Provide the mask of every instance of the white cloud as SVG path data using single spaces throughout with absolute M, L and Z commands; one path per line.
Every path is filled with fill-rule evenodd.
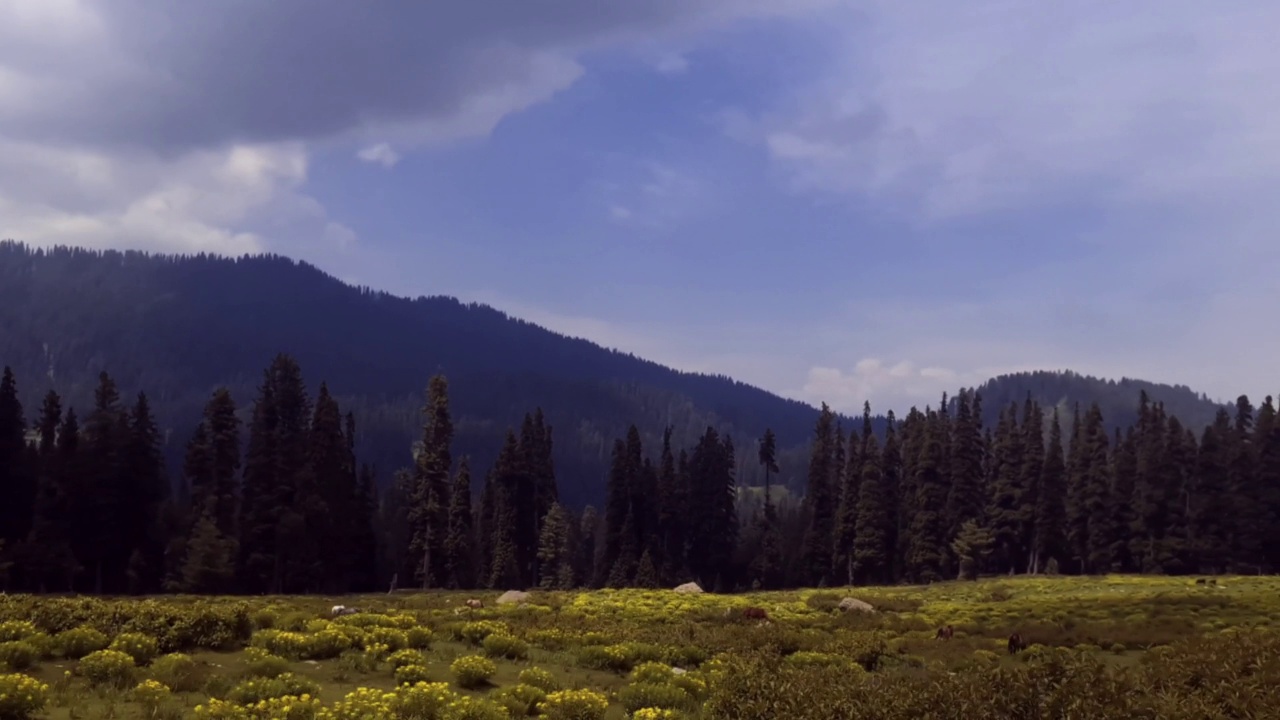
M 746 134 L 739 118 L 736 135 L 749 134 L 790 171 L 798 188 L 865 195 L 900 203 L 902 210 L 937 220 L 1026 206 L 1064 196 L 1097 193 L 1125 202 L 1161 202 L 1235 196 L 1240 188 L 1280 180 L 1280 130 L 1272 120 L 1280 113 L 1280 87 L 1269 80 L 1280 73 L 1280 51 L 1269 30 L 1280 24 L 1280 5 L 1257 0 L 1218 4 L 1185 1 L 1141 0 L 1123 3 L 1083 2 L 1045 4 L 1034 0 L 982 0 L 967 3 L 897 0 L 869 2 L 830 21 L 847 29 L 831 75 L 800 94 L 796 107 L 759 119 Z
M 234 146 L 224 151 L 203 151 L 170 160 L 141 152 L 120 157 L 109 153 L 0 142 L 0 235 L 37 245 L 72 244 L 94 247 L 129 247 L 164 252 L 209 252 L 237 254 L 264 250 L 264 235 L 293 239 L 307 238 L 340 247 L 350 242 L 352 231 L 329 219 L 317 202 L 301 191 L 307 175 L 307 155 L 297 144 Z
M 662 54 L 653 61 L 654 68 L 660 73 L 668 75 L 672 75 L 681 74 L 687 71 L 689 67 L 689 62 L 686 57 L 678 53 L 670 52 Z
M 386 168 L 394 167 L 400 160 L 399 154 L 387 143 L 383 142 L 365 148 L 356 153 L 359 159 L 369 163 L 379 164 Z

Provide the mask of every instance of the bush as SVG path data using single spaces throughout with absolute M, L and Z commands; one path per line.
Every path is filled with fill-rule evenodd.
M 31 677 L 20 674 L 0 674 L 0 718 L 7 720 L 25 720 L 37 716 L 49 701 L 49 686 Z
M 261 648 L 255 647 L 250 647 L 245 649 L 246 665 L 245 673 L 251 677 L 275 678 L 288 671 L 289 663 L 285 658 L 273 654 Z
M 78 672 L 93 684 L 121 688 L 128 686 L 133 680 L 136 668 L 136 664 L 132 655 L 116 650 L 107 649 L 93 652 L 80 659 L 77 668 Z
M 430 648 L 433 638 L 433 634 L 428 628 L 422 627 L 413 627 L 406 631 L 407 644 L 406 647 L 421 650 Z
M 518 678 L 519 683 L 535 687 L 540 689 L 548 693 L 557 691 L 561 689 L 560 684 L 552 673 L 544 669 L 536 667 L 530 667 L 520 672 Z
M 151 678 L 178 692 L 193 692 L 203 687 L 197 663 L 188 655 L 180 653 L 173 653 L 158 657 L 150 664 L 149 673 Z
M 251 705 L 266 700 L 288 696 L 317 695 L 320 691 L 319 685 L 309 679 L 286 672 L 275 678 L 254 678 L 238 684 L 227 693 L 227 699 L 242 705 Z
M 306 637 L 306 643 L 297 651 L 304 659 L 321 660 L 331 659 L 339 656 L 345 651 L 355 646 L 353 638 L 336 629 L 326 628 L 314 634 Z
M 386 659 L 386 662 L 391 665 L 393 669 L 398 669 L 405 666 L 417 665 L 421 665 L 425 664 L 425 658 L 422 653 L 416 650 L 408 649 L 403 649 L 390 654 Z
M 465 689 L 475 689 L 486 685 L 491 677 L 496 673 L 496 666 L 492 661 L 482 656 L 471 655 L 457 658 L 451 665 L 450 670 L 459 686 Z
M 137 685 L 130 693 L 132 699 L 143 707 L 147 715 L 152 717 L 156 715 L 158 708 L 172 696 L 171 688 L 164 684 L 153 679 L 148 679 Z
M 543 716 L 548 720 L 602 720 L 607 712 L 608 700 L 604 694 L 590 690 L 565 690 L 549 694 L 541 707 Z
M 146 665 L 159 654 L 159 644 L 155 638 L 139 633 L 122 633 L 111 642 L 109 649 L 123 652 L 131 656 L 137 665 Z
M 488 620 L 465 623 L 458 632 L 461 639 L 473 645 L 480 645 L 487 636 L 496 633 L 504 633 L 511 634 L 508 628 L 504 623 Z
M 525 684 L 520 684 L 501 691 L 497 696 L 497 700 L 506 710 L 511 717 L 522 717 L 537 715 L 539 704 L 545 700 L 547 693 L 541 688 Z
M 29 669 L 35 665 L 40 658 L 41 652 L 31 643 L 24 640 L 14 640 L 0 643 L 0 661 L 7 669 L 17 671 Z
M 41 634 L 41 630 L 32 622 L 24 620 L 10 620 L 8 621 L 0 622 L 0 643 L 24 640 L 34 635 Z
M 53 639 L 55 646 L 64 657 L 70 660 L 78 660 L 91 653 L 109 648 L 110 639 L 106 634 L 92 627 L 82 626 L 58 633 Z
M 435 683 L 422 682 L 409 686 L 404 686 L 397 689 L 389 704 L 394 717 L 403 718 L 441 718 L 446 709 L 458 696 L 449 687 L 447 683 Z
M 395 668 L 394 675 L 397 685 L 416 685 L 417 683 L 430 681 L 430 677 L 428 669 L 423 665 L 406 665 Z
M 622 689 L 619 693 L 619 699 L 624 708 L 630 713 L 642 708 L 689 709 L 695 704 L 692 697 L 682 689 L 673 685 L 664 683 L 637 683 Z
M 506 633 L 493 633 L 484 638 L 482 645 L 485 654 L 490 657 L 514 660 L 523 660 L 528 658 L 529 645 L 524 641 Z
M 508 720 L 508 714 L 502 707 L 487 700 L 479 699 L 464 696 L 456 699 L 445 709 L 442 720 Z

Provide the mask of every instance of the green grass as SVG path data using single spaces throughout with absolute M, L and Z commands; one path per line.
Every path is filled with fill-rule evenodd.
M 625 666 L 613 671 L 583 666 L 582 647 L 613 644 L 638 658 L 659 650 L 669 658 L 700 654 L 731 658 L 763 652 L 785 655 L 800 650 L 855 658 L 864 644 L 883 643 L 873 671 L 880 676 L 909 678 L 970 671 L 984 663 L 1017 669 L 1026 658 L 1007 656 L 1005 640 L 1015 630 L 1035 645 L 1078 649 L 1109 668 L 1138 669 L 1150 649 L 1200 636 L 1216 637 L 1226 628 L 1275 628 L 1280 607 L 1280 577 L 1220 577 L 1215 585 L 1196 585 L 1193 578 L 1110 577 L 1090 578 L 996 578 L 975 582 L 951 582 L 922 587 L 845 588 L 724 596 L 685 596 L 666 591 L 602 591 L 579 593 L 534 593 L 527 608 L 492 606 L 498 593 L 409 592 L 351 597 L 279 597 L 215 600 L 219 603 L 248 603 L 254 622 L 287 629 L 325 618 L 334 603 L 358 607 L 367 613 L 410 616 L 433 631 L 435 639 L 424 653 L 431 681 L 453 682 L 448 665 L 459 656 L 483 652 L 457 638 L 465 622 L 495 620 L 530 643 L 529 658 L 520 662 L 494 658 L 497 671 L 487 688 L 454 692 L 484 698 L 516 684 L 520 671 L 533 666 L 549 670 L 565 688 L 591 688 L 612 698 L 608 718 L 625 717 L 615 695 L 629 684 Z M 54 657 L 25 672 L 51 686 L 51 700 L 44 717 L 73 719 L 150 718 L 125 690 L 97 690 L 75 674 L 76 662 Z M 341 658 L 289 661 L 288 670 L 320 685 L 319 699 L 329 705 L 361 687 L 392 691 L 397 684 L 388 665 L 364 672 Z M 163 715 L 180 718 L 250 675 L 244 651 L 190 650 L 203 686 L 199 692 L 177 693 Z M 874 614 L 842 613 L 834 609 L 842 597 L 860 598 L 878 609 Z M 765 607 L 773 621 L 763 626 L 742 620 L 738 611 L 745 606 Z M 156 598 L 164 606 L 198 608 L 197 598 Z M 947 643 L 933 639 L 934 630 L 945 623 L 955 626 L 956 637 Z M 488 604 L 483 610 L 457 612 L 467 597 L 481 597 Z M 137 680 L 148 676 L 140 667 Z

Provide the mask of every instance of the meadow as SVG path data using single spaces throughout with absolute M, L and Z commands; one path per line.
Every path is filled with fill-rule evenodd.
M 1000 718 L 1273 718 L 1280 703 L 1280 577 L 1181 578 L 1110 576 L 1091 578 L 1004 578 L 916 587 L 842 588 L 738 595 L 682 594 L 667 589 L 532 593 L 521 603 L 497 604 L 498 593 L 413 592 L 352 597 L 164 598 L 0 597 L 0 720 L 35 717 L 87 719 L 107 718 L 476 720 L 540 716 L 550 720 L 659 719 Z M 1016 631 L 1029 643 L 1025 651 L 1009 654 L 1006 640 Z M 359 609 L 355 614 L 331 617 L 335 603 Z M 935 639 L 939 626 L 953 627 L 951 640 Z M 748 617 L 747 608 L 763 608 L 769 620 Z M 861 609 L 841 610 L 845 598 L 861 601 Z M 482 599 L 484 608 L 465 607 L 470 598 Z

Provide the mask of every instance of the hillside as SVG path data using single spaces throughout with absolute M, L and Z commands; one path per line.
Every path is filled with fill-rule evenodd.
M 766 426 L 777 433 L 783 484 L 802 492 L 816 409 L 725 377 L 684 373 L 580 339 L 566 337 L 484 306 L 444 297 L 403 298 L 345 284 L 307 264 L 276 256 L 238 258 L 153 256 L 144 253 L 67 249 L 41 251 L 8 241 L 0 244 L 0 362 L 13 367 L 29 417 L 47 388 L 54 387 L 74 407 L 87 408 L 100 369 L 109 371 L 126 394 L 147 391 L 166 434 L 166 452 L 173 468 L 213 387 L 228 385 L 245 419 L 263 370 L 278 351 L 298 358 L 312 392 L 325 380 L 344 408 L 356 412 L 361 459 L 376 463 L 382 480 L 410 461 L 410 446 L 419 433 L 423 389 L 434 372 L 448 376 L 458 432 L 456 454 L 469 454 L 481 472 L 491 464 L 507 429 L 536 407 L 542 407 L 554 429 L 556 467 L 566 499 L 575 504 L 601 502 L 612 442 L 636 422 L 647 449 L 655 449 L 664 427 L 671 423 L 678 446 L 691 447 L 708 424 L 733 437 L 738 453 L 738 478 L 745 485 L 762 481 L 751 447 Z M 1189 389 L 1130 380 L 1108 381 L 1067 373 L 1040 372 L 998 377 L 981 386 L 987 423 L 994 424 L 1000 405 L 1031 395 L 1047 407 L 1099 401 L 1109 425 L 1131 423 L 1141 388 L 1195 428 L 1207 424 L 1218 407 Z
M 168 435 L 166 452 L 176 458 L 213 387 L 228 384 L 245 417 L 263 370 L 278 351 L 298 358 L 312 392 L 325 380 L 344 408 L 357 413 L 361 456 L 378 464 L 382 477 L 408 463 L 427 381 L 434 372 L 447 375 L 458 426 L 457 453 L 471 454 L 475 467 L 488 468 L 509 425 L 518 427 L 523 414 L 541 406 L 555 429 L 555 459 L 567 500 L 599 502 L 613 440 L 635 421 L 648 445 L 657 442 L 666 423 L 674 426 L 676 441 L 690 447 L 707 424 L 731 435 L 740 448 L 750 447 L 767 425 L 776 430 L 787 476 L 798 480 L 817 409 L 723 377 L 684 373 L 582 340 L 566 337 L 484 306 L 444 297 L 402 298 L 344 284 L 309 265 L 275 256 L 232 259 L 204 256 L 177 258 L 125 252 L 60 249 L 40 252 L 12 242 L 0 246 L 0 364 L 11 364 L 19 380 L 24 405 L 34 412 L 40 396 L 51 385 L 73 406 L 87 407 L 99 370 L 108 370 L 127 394 L 146 390 Z M 753 452 L 740 452 L 739 475 L 749 483 L 759 474 Z
M 1064 423 L 1069 423 L 1075 403 L 1079 403 L 1083 412 L 1091 402 L 1097 402 L 1109 428 L 1127 427 L 1137 421 L 1138 399 L 1144 390 L 1153 402 L 1163 403 L 1167 412 L 1177 417 L 1188 427 L 1198 431 L 1211 424 L 1217 411 L 1225 406 L 1217 403 L 1185 386 L 1162 384 L 1127 378 L 1112 380 L 1083 375 L 1070 371 L 1037 371 L 1002 375 L 991 379 L 976 388 L 983 398 L 983 421 L 992 427 L 997 422 L 1001 408 L 1015 402 L 1021 405 L 1028 394 L 1047 411 L 1057 407 Z

